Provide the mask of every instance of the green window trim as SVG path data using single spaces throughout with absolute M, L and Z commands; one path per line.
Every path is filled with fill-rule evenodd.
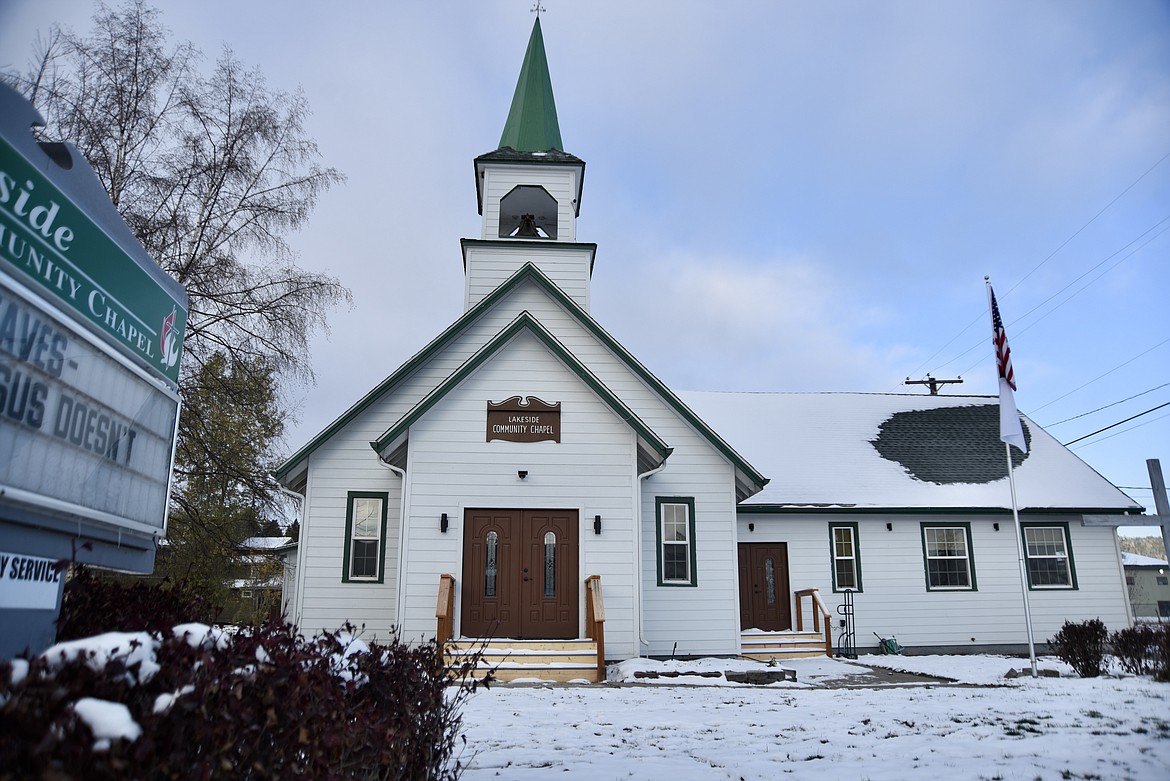
M 834 593 L 840 593 L 848 589 L 857 592 L 863 592 L 858 526 L 857 522 L 830 522 L 829 527 L 830 559 L 830 567 L 832 575 L 832 589 Z M 847 561 L 852 562 L 853 585 L 847 584 L 843 585 L 839 584 L 839 564 Z M 838 530 L 848 533 L 848 542 L 851 548 L 850 555 L 841 555 L 848 551 L 839 550 Z
M 695 501 L 693 497 L 656 497 L 655 517 L 656 539 L 657 585 L 667 587 L 693 587 L 697 585 L 695 523 Z M 686 541 L 664 539 L 665 514 L 675 514 L 675 517 L 669 519 L 675 527 L 675 537 L 678 532 L 677 508 L 681 506 L 686 510 L 686 523 L 684 527 L 687 535 Z M 666 578 L 667 565 L 674 569 L 681 563 L 687 564 L 686 578 Z M 687 550 L 680 561 L 676 550 L 670 562 L 666 561 L 668 548 L 682 548 L 684 543 Z
M 967 522 L 922 522 L 920 526 L 925 582 L 927 592 L 978 591 L 975 561 L 971 536 L 971 524 Z M 967 577 L 968 583 L 964 585 L 932 585 L 931 562 L 957 561 L 961 557 L 951 556 L 930 556 L 928 542 L 928 530 L 961 530 L 963 537 Z M 940 569 L 936 574 L 941 575 L 953 574 Z
M 384 582 L 385 572 L 385 558 L 388 492 L 349 491 L 346 496 L 346 519 L 343 557 L 342 582 L 349 583 L 380 584 Z M 354 509 L 359 499 L 374 499 L 380 501 L 380 521 L 377 525 L 378 535 L 376 540 L 377 554 L 377 569 L 376 576 L 353 576 L 354 563 L 351 556 L 355 551 L 353 544 L 354 540 Z M 373 537 L 363 537 L 357 541 L 364 543 L 370 542 Z
M 1034 591 L 1079 590 L 1070 530 L 1068 522 L 1048 522 L 1028 521 L 1020 523 L 1029 590 Z M 1034 559 L 1054 558 L 1059 561 L 1059 557 L 1038 557 L 1032 556 L 1029 550 L 1028 529 L 1059 529 L 1063 537 L 1063 541 L 1066 557 L 1066 571 L 1070 582 L 1066 584 L 1050 584 L 1034 585 L 1033 580 L 1033 569 L 1032 564 Z

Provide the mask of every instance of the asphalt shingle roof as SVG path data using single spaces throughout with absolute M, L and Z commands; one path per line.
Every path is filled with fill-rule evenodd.
M 878 437 L 870 442 L 882 457 L 899 464 L 915 479 L 939 484 L 956 483 L 988 483 L 1008 477 L 1004 444 L 999 440 L 999 407 L 993 404 L 978 405 L 895 412 L 880 424 Z M 1029 456 L 1012 447 L 1013 469 L 1018 469 Z M 1031 436 L 1030 427 L 1024 424 L 1025 440 L 1030 445 Z

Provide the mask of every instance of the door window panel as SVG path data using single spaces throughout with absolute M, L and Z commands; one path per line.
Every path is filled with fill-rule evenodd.
M 548 531 L 544 537 L 544 597 L 555 597 L 556 555 L 556 536 L 554 532 Z
M 485 596 L 497 596 L 497 569 L 498 535 L 496 531 L 489 531 L 485 538 L 485 579 L 484 590 Z
M 773 558 L 766 558 L 765 564 L 766 601 L 770 605 L 776 604 L 776 589 L 775 568 Z

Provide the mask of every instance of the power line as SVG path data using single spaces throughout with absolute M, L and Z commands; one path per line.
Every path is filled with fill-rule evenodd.
M 1170 230 L 1170 225 L 1149 238 L 1141 245 L 1119 259 L 1111 266 L 1070 295 L 1064 300 L 1039 317 L 1032 323 L 1021 329 L 1016 333 L 1023 333 L 1029 330 L 1042 320 L 1070 301 L 1105 275 L 1116 268 L 1123 262 L 1139 252 L 1163 234 Z M 1151 227 L 1120 249 L 1108 256 L 1099 263 L 1089 269 L 1044 301 L 1039 304 L 1018 320 L 1022 320 L 1055 298 L 1112 258 L 1135 243 L 1159 225 L 1170 220 L 1169 215 Z
M 1141 250 L 1164 233 L 1170 230 L 1170 226 L 1164 228 L 1135 249 L 1119 259 L 1115 263 L 1028 325 L 1015 329 L 1025 319 L 1108 261 L 1163 223 L 1170 220 L 1170 216 L 1167 216 L 1121 248 L 1111 254 L 1045 300 L 1011 323 L 1013 335 L 1017 338 L 1028 331 L 1041 321 L 1065 305 L 1095 282 Z M 941 369 L 975 349 L 981 346 L 983 342 L 978 342 L 969 349 L 936 369 Z M 961 372 L 961 374 L 968 374 L 985 359 L 981 357 Z
M 1170 337 L 1128 360 L 1116 366 L 1091 380 L 1048 402 L 1032 410 L 1033 414 L 1046 407 L 1057 402 L 1118 370 L 1142 357 L 1152 351 L 1170 342 Z
M 1155 418 L 1147 420 L 1137 424 L 1092 441 L 1086 442 L 1070 449 L 1076 450 L 1096 444 L 1156 422 L 1164 419 L 1170 417 L 1170 412 L 1169 412 Z
M 1044 428 L 1049 429 L 1055 426 L 1075 420 L 1123 403 L 1155 391 L 1165 387 L 1170 386 L 1170 383 L 1163 383 L 1163 384 L 1126 398 L 1071 417 L 1057 422 L 1045 425 Z
M 1170 152 L 1167 152 L 1079 228 L 1006 292 L 1009 294 L 1046 263 L 1134 187 L 1170 157 Z M 937 356 L 974 325 L 985 314 L 981 312 L 953 337 L 911 372 L 907 376 L 915 376 Z M 941 366 L 936 367 L 935 372 L 967 354 L 979 345 L 975 345 Z
M 1095 221 L 1107 210 L 1170 156 L 1170 152 L 1168 152 L 1128 186 L 1075 232 L 1022 278 L 1006 292 L 1011 293 L 1076 237 Z
M 1063 443 L 1065 447 L 1089 438 L 1103 432 L 1138 418 L 1165 407 L 1170 406 L 1170 402 L 1166 402 L 1162 404 L 1097 430 L 1091 433 L 1065 443 Z

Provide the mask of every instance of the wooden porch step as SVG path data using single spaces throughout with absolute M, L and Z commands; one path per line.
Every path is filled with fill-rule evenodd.
M 495 679 L 501 681 L 528 679 L 561 682 L 577 680 L 598 681 L 596 644 L 589 640 L 531 640 L 497 639 L 489 641 L 462 639 L 448 644 L 446 657 L 449 662 L 456 663 L 462 658 L 482 651 L 482 657 L 477 664 L 476 677 L 484 676 L 490 670 L 495 670 Z
M 818 632 L 787 631 L 789 632 L 754 632 L 741 634 L 740 644 L 741 648 L 741 656 L 760 661 L 766 661 L 826 656 L 824 636 Z

